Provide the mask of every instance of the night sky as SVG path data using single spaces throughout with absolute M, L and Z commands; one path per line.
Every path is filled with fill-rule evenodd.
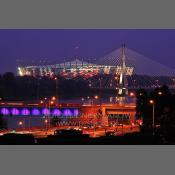
M 127 47 L 136 51 L 152 59 L 170 67 L 175 68 L 175 30 L 134 30 L 136 29 L 128 30 L 123 30 L 95 29 L 97 30 L 81 29 L 53 30 L 49 29 L 45 30 L 41 29 L 36 30 L 36 29 L 30 30 L 23 29 L 7 30 L 0 30 L 0 73 L 3 73 L 9 71 L 16 73 L 17 62 L 22 61 L 26 63 L 37 63 L 41 60 L 47 60 L 51 62 L 55 62 L 56 61 L 60 62 L 65 59 L 68 60 L 76 55 L 80 57 L 87 58 L 98 58 L 103 56 L 120 47 L 122 43 L 126 43 Z

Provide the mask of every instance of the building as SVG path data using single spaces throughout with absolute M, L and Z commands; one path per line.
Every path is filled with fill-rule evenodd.
M 22 76 L 26 75 L 31 76 L 47 76 L 51 77 L 55 76 L 60 75 L 67 78 L 71 78 L 80 76 L 83 77 L 91 77 L 98 74 L 120 74 L 122 68 L 120 67 L 122 66 L 112 65 L 108 66 L 104 65 L 100 65 L 79 60 L 80 59 L 75 59 L 75 60 L 67 62 L 64 62 L 59 64 L 49 65 L 29 66 L 24 66 L 18 67 L 18 75 Z M 128 67 L 127 70 L 128 75 L 132 75 L 133 69 L 133 68 Z
M 4 117 L 9 123 L 13 123 L 14 127 L 18 127 L 18 121 L 22 121 L 26 122 L 25 127 L 27 128 L 30 122 L 40 126 L 44 125 L 45 118 L 47 117 L 50 119 L 56 116 L 62 124 L 67 125 L 86 125 L 109 126 L 117 124 L 130 124 L 135 122 L 136 107 L 135 104 L 109 104 L 111 103 L 105 104 L 93 105 L 65 104 L 53 105 L 50 107 L 46 106 L 43 104 L 29 104 L 22 102 L 4 102 L 0 104 L 0 115 Z

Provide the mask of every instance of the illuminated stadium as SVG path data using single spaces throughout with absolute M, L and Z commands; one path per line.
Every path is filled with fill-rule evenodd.
M 21 76 L 25 75 L 34 76 L 48 76 L 52 77 L 58 75 L 60 75 L 67 78 L 72 78 L 80 76 L 87 78 L 92 77 L 99 74 L 117 74 L 119 75 L 121 71 L 121 66 L 109 65 L 103 65 L 85 62 L 83 60 L 81 61 L 78 59 L 76 59 L 76 60 L 53 65 L 48 65 L 34 66 L 18 67 L 18 74 Z M 128 75 L 132 75 L 133 69 L 132 67 L 127 67 L 127 73 Z
M 129 88 L 144 87 L 142 88 L 154 88 L 165 84 L 174 88 L 175 84 L 175 70 L 146 57 L 145 56 L 125 47 L 124 44 L 124 52 L 125 62 L 123 63 L 122 57 L 122 52 L 123 47 L 115 50 L 108 54 L 103 57 L 99 58 L 92 62 L 77 58 L 73 60 L 69 61 L 65 61 L 61 63 L 56 64 L 42 65 L 20 66 L 18 68 L 18 75 L 23 76 L 27 75 L 28 76 L 41 77 L 43 76 L 54 77 L 59 75 L 67 79 L 83 79 L 88 81 L 90 87 L 116 88 L 120 82 L 120 78 L 122 73 L 127 77 L 125 82 Z

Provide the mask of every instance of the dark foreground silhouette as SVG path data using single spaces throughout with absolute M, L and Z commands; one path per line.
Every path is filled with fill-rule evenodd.
M 163 144 L 170 145 L 175 145 L 175 141 L 174 137 L 166 137 L 156 134 L 157 135 L 152 135 L 152 133 L 136 133 L 126 134 L 123 136 L 114 136 L 109 134 L 106 136 L 101 137 L 97 138 L 90 138 L 89 135 L 84 135 L 80 132 L 82 131 L 70 130 L 60 130 L 55 132 L 55 135 L 50 135 L 46 138 L 34 138 L 34 136 L 29 134 L 6 134 L 0 137 L 0 144 L 11 145 L 63 145 L 165 145 Z

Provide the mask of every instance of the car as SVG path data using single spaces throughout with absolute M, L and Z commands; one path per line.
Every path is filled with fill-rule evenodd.
M 115 131 L 106 131 L 106 136 L 115 136 Z
M 81 131 L 82 129 L 79 127 L 76 127 L 72 129 L 79 131 L 77 130 Z

